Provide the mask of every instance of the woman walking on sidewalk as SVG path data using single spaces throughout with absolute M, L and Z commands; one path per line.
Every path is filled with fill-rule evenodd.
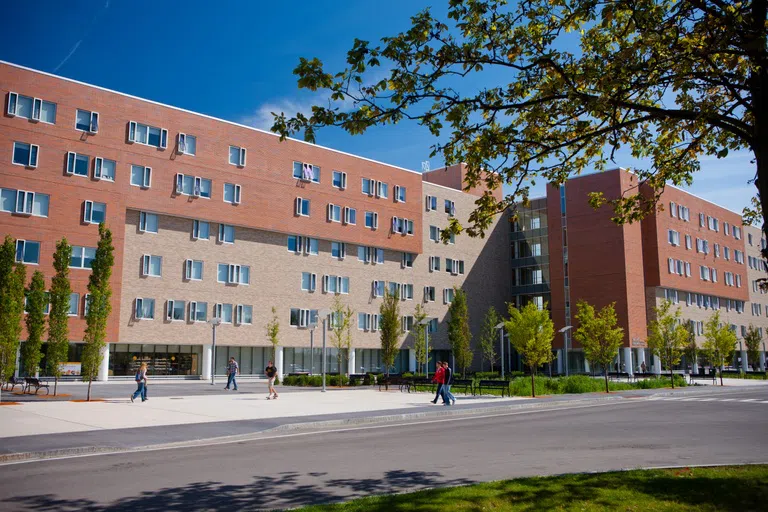
M 132 403 L 139 396 L 141 396 L 143 402 L 147 400 L 146 394 L 147 376 L 146 378 L 147 368 L 147 362 L 142 362 L 135 376 L 135 379 L 137 383 L 137 390 L 131 395 L 130 399 Z
M 432 381 L 433 382 L 437 383 L 437 390 L 435 398 L 431 402 L 434 404 L 436 404 L 439 397 L 443 396 L 442 391 L 444 380 L 444 369 L 440 360 L 436 364 L 436 371 Z
M 276 368 L 273 364 L 273 361 L 269 361 L 268 365 L 265 369 L 265 373 L 268 379 L 268 388 L 269 394 L 267 398 L 268 400 L 273 398 L 276 399 L 278 398 L 278 394 L 274 388 L 274 384 L 276 377 L 277 372 Z

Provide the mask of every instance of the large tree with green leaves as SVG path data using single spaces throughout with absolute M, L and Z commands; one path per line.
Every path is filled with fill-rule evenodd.
M 412 337 L 413 335 L 415 357 L 417 368 L 417 373 L 423 370 L 426 374 L 425 368 L 428 363 L 428 359 L 426 340 L 426 325 L 421 325 L 421 322 L 427 318 L 427 313 L 421 304 L 417 303 L 413 315 L 413 325 L 411 331 Z
M 449 316 L 448 325 L 448 337 L 454 359 L 456 364 L 462 371 L 462 377 L 466 377 L 466 369 L 471 365 L 474 355 L 471 345 L 471 339 L 472 337 L 469 325 L 469 316 L 466 293 L 460 288 L 454 286 L 454 297 L 450 305 L 448 312 Z
M 47 373 L 55 378 L 54 397 L 57 393 L 57 386 L 61 371 L 60 364 L 67 361 L 69 346 L 68 316 L 70 296 L 72 292 L 69 277 L 69 268 L 72 252 L 72 248 L 65 237 L 56 243 L 56 250 L 53 256 L 53 264 L 55 272 L 51 285 L 48 337 L 46 356 Z
M 27 338 L 26 342 L 22 344 L 22 354 L 24 362 L 24 368 L 27 374 L 34 376 L 38 372 L 40 362 L 42 358 L 42 343 L 45 330 L 45 309 L 48 302 L 48 298 L 45 289 L 45 281 L 43 273 L 39 271 L 35 271 L 26 292 L 26 316 Z
M 532 395 L 535 398 L 535 377 L 538 367 L 546 363 L 550 363 L 553 359 L 552 348 L 552 342 L 554 338 L 554 326 L 545 305 L 540 311 L 534 302 L 530 302 L 520 310 L 509 304 L 509 318 L 505 323 L 505 329 L 512 345 L 521 357 L 524 364 L 529 367 L 531 375 Z
M 24 290 L 26 278 L 26 270 L 23 263 L 15 263 L 16 249 L 16 240 L 7 234 L 0 249 L 0 381 L 4 382 L 14 374 L 16 367 L 16 358 L 19 347 L 24 307 Z
M 648 325 L 648 345 L 652 352 L 660 359 L 662 367 L 669 368 L 672 387 L 674 389 L 674 377 L 673 366 L 679 363 L 690 341 L 690 334 L 687 328 L 682 324 L 680 307 L 672 311 L 672 301 L 666 300 L 654 308 L 656 318 Z
M 104 356 L 103 351 L 106 345 L 107 324 L 111 311 L 111 287 L 110 280 L 114 263 L 114 249 L 111 232 L 103 222 L 99 226 L 99 240 L 91 269 L 88 286 L 89 298 L 87 303 L 86 326 L 82 356 L 82 376 L 88 383 L 87 400 L 90 400 L 92 381 L 97 375 Z
M 501 319 L 495 308 L 491 306 L 486 313 L 481 330 L 479 343 L 483 361 L 488 361 L 490 365 L 490 371 L 494 372 L 494 366 L 497 356 L 495 346 L 498 338 L 496 326 L 500 323 Z
M 586 359 L 591 362 L 599 364 L 603 367 L 606 393 L 609 393 L 608 370 L 624 340 L 624 329 L 617 326 L 617 318 L 615 310 L 615 303 L 608 304 L 598 311 L 590 304 L 585 301 L 581 300 L 577 304 L 577 313 L 575 317 L 579 326 L 574 332 L 574 337 L 582 346 Z
M 719 368 L 721 386 L 723 386 L 722 368 L 727 360 L 731 359 L 737 340 L 736 334 L 729 325 L 721 322 L 720 311 L 715 311 L 705 323 L 704 328 L 704 333 L 705 341 L 702 347 L 711 363 L 713 367 Z
M 644 196 L 638 188 L 607 198 L 596 192 L 590 199 L 594 207 L 609 199 L 614 207 L 616 222 L 636 221 L 654 208 L 666 183 L 691 184 L 701 156 L 725 157 L 731 151 L 746 149 L 755 156 L 757 190 L 768 190 L 768 59 L 766 20 L 768 5 L 764 0 L 735 2 L 702 0 L 607 0 L 603 2 L 563 0 L 448 0 L 447 20 L 439 19 L 428 9 L 413 16 L 407 30 L 374 44 L 357 38 L 346 56 L 346 70 L 328 72 L 318 58 L 302 58 L 294 71 L 300 88 L 327 91 L 329 100 L 291 118 L 277 113 L 272 130 L 285 137 L 302 131 L 305 140 L 315 141 L 318 128 L 335 125 L 355 135 L 374 127 L 411 120 L 427 128 L 437 140 L 432 152 L 448 164 L 467 163 L 466 187 L 483 184 L 491 190 L 510 184 L 512 192 L 499 201 L 488 193 L 478 199 L 467 230 L 470 235 L 482 234 L 491 224 L 494 214 L 528 198 L 529 187 L 537 178 L 558 184 L 581 171 L 615 166 L 616 151 L 623 150 L 643 163 L 633 171 L 654 193 Z M 444 235 L 462 230 L 455 218 Z
M 349 305 L 345 305 L 341 299 L 337 294 L 334 298 L 331 308 L 331 318 L 330 327 L 331 333 L 330 337 L 332 346 L 337 349 L 337 361 L 339 372 L 339 386 L 343 386 L 342 373 L 342 363 L 345 353 L 349 361 L 349 353 L 352 347 L 352 335 L 351 330 L 354 312 Z
M 747 355 L 747 359 L 753 368 L 754 369 L 759 367 L 759 355 L 762 338 L 759 329 L 752 324 L 750 324 L 744 337 L 744 343 L 746 347 Z
M 271 309 L 272 314 L 272 318 L 267 325 L 266 332 L 266 336 L 272 347 L 272 360 L 276 363 L 277 350 L 279 345 L 279 338 L 280 326 L 276 308 L 273 306 Z
M 379 326 L 381 349 L 381 358 L 385 368 L 385 376 L 389 376 L 390 369 L 394 364 L 395 357 L 400 347 L 400 338 L 402 334 L 399 305 L 400 302 L 398 293 L 390 294 L 387 289 L 380 308 L 380 328 Z

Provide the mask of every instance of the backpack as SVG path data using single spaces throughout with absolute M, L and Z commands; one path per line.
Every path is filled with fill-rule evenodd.
M 136 373 L 135 378 L 136 382 L 141 382 L 142 378 L 141 377 L 141 372 L 139 369 Z

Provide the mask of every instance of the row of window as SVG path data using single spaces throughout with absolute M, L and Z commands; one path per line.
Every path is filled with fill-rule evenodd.
M 165 320 L 171 322 L 206 322 L 208 318 L 208 302 L 169 299 L 166 301 Z M 253 305 L 222 303 L 214 303 L 213 308 L 213 317 L 219 318 L 223 324 L 249 325 L 253 323 Z M 134 307 L 134 320 L 155 320 L 155 298 L 135 298 Z
M 50 195 L 28 191 L 4 188 L 0 188 L 0 211 L 20 215 L 27 215 L 43 217 L 48 217 Z
M 705 309 L 720 309 L 720 298 L 718 297 L 705 294 L 688 292 L 678 292 L 678 290 L 664 288 L 664 294 L 665 298 L 674 304 L 678 304 L 680 299 L 680 294 L 685 294 L 686 306 L 696 306 Z M 733 310 L 739 313 L 744 313 L 744 301 L 729 299 L 723 299 L 727 312 Z
M 765 238 L 761 238 L 760 243 L 761 249 L 765 249 L 767 245 L 766 239 Z M 748 238 L 748 242 L 750 246 L 753 246 L 753 235 L 750 233 L 747 234 Z
M 768 271 L 768 262 L 760 258 L 756 257 L 748 256 L 748 262 L 749 268 L 757 270 Z
M 690 211 L 688 208 L 670 201 L 670 215 L 685 222 L 690 222 Z M 707 227 L 710 231 L 720 232 L 720 220 L 701 212 L 699 215 L 699 223 L 700 227 Z M 727 236 L 731 235 L 737 240 L 741 239 L 741 230 L 740 226 L 730 225 L 726 222 L 723 222 L 723 233 Z
M 438 200 L 436 196 L 426 195 L 426 211 L 436 211 L 437 209 Z M 445 198 L 444 203 L 444 212 L 450 216 L 455 216 L 455 202 Z
M 705 239 L 696 238 L 696 253 L 710 254 L 709 241 Z M 668 243 L 673 246 L 680 246 L 680 232 L 670 229 L 668 231 Z M 744 264 L 744 252 L 734 248 L 733 253 L 735 263 Z M 730 261 L 731 255 L 731 250 L 728 246 L 723 246 L 723 256 L 725 260 Z M 685 235 L 685 246 L 687 250 L 692 249 L 692 239 L 691 235 Z M 720 244 L 716 243 L 714 245 L 714 254 L 717 259 L 721 256 Z
M 429 233 L 430 241 L 437 243 L 441 242 L 441 238 L 442 230 L 437 226 L 431 225 Z M 452 231 L 449 236 L 448 244 L 455 244 L 455 235 Z

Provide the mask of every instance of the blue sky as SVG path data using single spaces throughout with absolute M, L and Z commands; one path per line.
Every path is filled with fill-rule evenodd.
M 0 59 L 206 114 L 267 129 L 271 126 L 270 111 L 303 111 L 323 97 L 298 89 L 292 72 L 300 57 L 318 57 L 333 71 L 340 69 L 354 38 L 375 40 L 407 28 L 410 16 L 433 3 L 435 13 L 445 12 L 447 0 L 388 0 L 385 8 L 373 8 L 370 0 L 267 2 L 260 1 L 192 0 L 177 2 L 133 0 L 16 1 L 4 7 L 4 22 L 0 37 Z M 397 126 L 378 128 L 355 138 L 337 130 L 323 130 L 317 135 L 319 144 L 411 169 L 420 169 L 422 161 L 427 159 L 434 140 L 426 130 L 407 122 Z M 747 204 L 755 188 L 746 182 L 755 174 L 750 153 L 742 152 L 721 160 L 707 158 L 702 161 L 702 171 L 696 175 L 691 192 L 737 212 Z M 532 191 L 537 195 L 544 194 L 541 182 Z M 632 160 L 617 160 L 617 165 L 632 166 Z M 432 169 L 443 163 L 433 157 Z

